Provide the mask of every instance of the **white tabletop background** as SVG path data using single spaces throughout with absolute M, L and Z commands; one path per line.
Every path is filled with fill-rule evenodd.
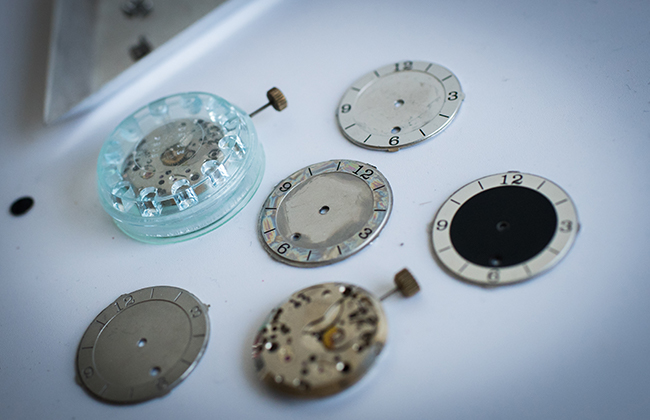
M 231 13 L 90 112 L 47 127 L 41 124 L 51 15 L 50 2 L 7 0 L 0 7 L 0 156 L 0 330 L 0 418 L 115 419 L 355 418 L 510 419 L 650 419 L 650 161 L 650 1 L 588 1 L 355 1 L 243 0 Z M 289 99 L 285 112 L 264 111 L 254 121 L 266 153 L 266 169 L 261 186 L 249 204 L 229 223 L 198 239 L 171 245 L 147 245 L 126 237 L 101 208 L 96 191 L 96 158 L 104 139 L 124 117 L 147 102 L 172 93 L 197 90 L 214 93 L 250 111 L 264 103 L 266 89 L 278 85 Z M 519 285 L 488 290 L 453 279 L 434 261 L 430 247 L 430 225 L 438 208 L 453 191 L 479 177 L 513 169 L 543 176 L 564 187 L 576 204 L 582 228 L 568 256 L 549 272 Z M 273 306 L 298 289 L 326 281 L 350 281 L 379 294 L 391 288 L 393 273 L 407 266 L 420 281 L 422 292 L 412 299 L 390 298 L 384 305 L 390 326 L 387 346 L 369 374 L 351 389 L 329 398 L 305 401 L 279 397 L 259 385 L 249 354 L 255 331 Z M 210 306 L 211 336 L 206 353 L 194 372 L 166 397 L 131 406 L 114 406 L 92 399 L 75 381 L 75 352 L 83 332 L 96 315 L 121 294 L 154 285 L 171 285 L 189 290 Z M 342 263 L 304 270 L 278 263 L 268 256 L 257 239 L 257 214 L 276 182 L 306 165 L 339 157 L 372 163 L 389 179 L 394 191 L 394 210 L 387 225 L 372 245 Z M 343 138 L 334 114 L 345 89 L 361 75 L 383 65 L 402 60 L 427 60 L 450 68 L 458 78 L 467 96 L 456 118 L 440 136 L 394 154 L 358 148 Z M 16 218 L 7 211 L 15 198 L 31 195 L 36 203 L 28 214 Z

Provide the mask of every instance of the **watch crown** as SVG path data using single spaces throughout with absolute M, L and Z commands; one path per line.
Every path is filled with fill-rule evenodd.
M 394 280 L 396 287 L 391 290 L 383 295 L 380 299 L 382 301 L 398 291 L 405 297 L 410 297 L 416 294 L 421 290 L 419 285 L 411 273 L 405 268 L 399 272 L 395 275 Z
M 287 106 L 287 101 L 283 93 L 277 88 L 273 86 L 267 93 L 267 97 L 269 102 L 264 105 L 248 115 L 251 117 L 255 116 L 259 112 L 272 105 L 275 110 L 280 111 L 284 110 Z
M 395 276 L 394 281 L 398 290 L 401 292 L 404 297 L 410 297 L 416 294 L 421 290 L 419 285 L 411 273 L 405 268 L 399 272 Z
M 287 106 L 287 101 L 283 93 L 278 88 L 274 87 L 267 92 L 267 97 L 270 103 L 276 111 L 280 111 L 284 110 Z

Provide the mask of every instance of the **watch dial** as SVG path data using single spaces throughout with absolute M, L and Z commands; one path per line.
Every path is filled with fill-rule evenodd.
M 569 196 L 558 186 L 549 180 L 535 175 L 511 172 L 485 177 L 468 184 L 457 191 L 442 205 L 434 220 L 432 238 L 434 253 L 443 266 L 459 278 L 476 283 L 490 286 L 513 283 L 530 278 L 550 268 L 562 259 L 571 247 L 579 227 L 576 210 Z
M 345 137 L 358 146 L 379 150 L 393 151 L 412 145 L 430 138 L 442 131 L 455 117 L 464 97 L 459 81 L 453 73 L 444 67 L 432 63 L 420 61 L 405 61 L 384 66 L 368 73 L 353 83 L 343 96 L 337 111 L 339 126 Z
M 346 258 L 362 249 L 375 239 L 387 221 L 392 208 L 392 191 L 386 178 L 373 165 L 351 160 L 333 160 L 308 166 L 294 173 L 276 185 L 261 209 L 259 221 L 259 234 L 264 247 L 273 258 L 290 265 L 307 267 L 330 264 Z

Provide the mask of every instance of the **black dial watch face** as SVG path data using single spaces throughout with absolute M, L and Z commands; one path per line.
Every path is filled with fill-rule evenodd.
M 574 204 L 564 190 L 550 180 L 535 175 L 517 172 L 507 172 L 484 177 L 467 184 L 454 193 L 443 203 L 435 217 L 432 232 L 433 251 L 438 261 L 451 273 L 458 278 L 482 285 L 493 286 L 519 282 L 535 276 L 557 264 L 568 252 L 579 229 L 577 214 Z
M 486 267 L 507 267 L 519 264 L 532 258 L 543 250 L 550 242 L 557 228 L 557 215 L 551 202 L 543 195 L 533 189 L 510 186 L 504 186 L 483 191 L 466 201 L 457 211 L 451 223 L 450 230 L 451 241 L 454 247 L 461 256 L 472 263 Z

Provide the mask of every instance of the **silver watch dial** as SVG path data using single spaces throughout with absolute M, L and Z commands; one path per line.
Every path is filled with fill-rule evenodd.
M 493 286 L 514 283 L 528 279 L 554 266 L 565 256 L 575 239 L 579 226 L 576 208 L 567 193 L 550 180 L 534 175 L 516 172 L 508 172 L 484 177 L 464 186 L 453 194 L 442 206 L 435 217 L 432 229 L 433 250 L 438 260 L 455 276 L 471 282 L 487 286 Z
M 456 115 L 464 96 L 457 78 L 450 70 L 436 64 L 420 61 L 405 61 L 387 65 L 372 71 L 357 80 L 345 93 L 338 107 L 337 114 L 340 129 L 347 139 L 359 146 L 372 149 L 394 151 L 417 143 L 430 138 L 445 128 Z
M 318 266 L 337 262 L 359 251 L 375 239 L 387 221 L 392 208 L 392 191 L 386 178 L 373 165 L 351 160 L 331 160 L 306 167 L 294 173 L 276 185 L 261 209 L 259 220 L 259 232 L 262 243 L 269 254 L 279 261 L 296 266 Z
M 207 314 L 207 307 L 192 294 L 182 289 L 165 286 L 158 286 L 140 290 L 121 296 L 98 315 L 84 333 L 78 348 L 76 364 L 78 376 L 84 387 L 97 398 L 114 403 L 136 403 L 164 395 L 186 378 L 197 365 L 207 346 L 209 334 L 209 320 Z

